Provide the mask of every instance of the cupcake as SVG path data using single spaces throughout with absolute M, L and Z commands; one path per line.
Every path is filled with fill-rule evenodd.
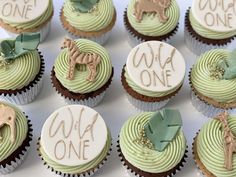
M 18 104 L 27 104 L 33 101 L 40 92 L 42 87 L 43 81 L 42 77 L 44 72 L 44 61 L 41 54 L 37 49 L 40 39 L 40 34 L 38 33 L 30 34 L 32 33 L 24 33 L 19 35 L 14 39 L 8 39 L 0 41 L 0 87 L 0 99 L 6 100 L 13 103 Z
M 200 171 L 204 176 L 209 177 L 234 177 L 236 174 L 236 136 L 235 138 L 236 132 L 236 116 L 230 115 L 226 112 L 222 112 L 215 118 L 211 120 L 206 124 L 204 125 L 197 135 L 194 140 L 193 147 L 193 153 L 194 159 Z
M 104 44 L 108 39 L 111 33 L 112 29 L 115 24 L 116 20 L 116 11 L 113 4 L 112 0 L 76 0 L 78 1 L 72 0 L 66 0 L 61 10 L 60 17 L 61 22 L 65 30 L 69 32 L 73 38 L 85 38 L 91 40 L 100 44 Z
M 111 150 L 111 136 L 110 132 L 101 116 L 94 110 L 86 106 L 78 105 L 70 105 L 61 108 L 52 113 L 46 121 L 43 126 L 40 139 L 38 144 L 39 146 L 38 150 L 41 157 L 47 167 L 57 174 L 66 177 L 92 176 L 107 160 L 107 158 Z
M 52 18 L 53 14 L 53 1 L 51 0 L 36 0 L 32 1 L 20 0 L 14 1 L 16 0 L 4 0 L 4 2 L 1 2 L 0 7 L 0 25 L 10 36 L 15 37 L 20 34 L 23 33 L 40 33 L 40 37 L 41 35 L 40 41 L 43 41 L 46 37 L 50 30 L 50 22 Z
M 151 111 L 159 109 L 166 105 L 173 96 L 175 96 L 180 89 L 183 83 L 185 75 L 185 63 L 184 59 L 178 50 L 172 46 L 163 42 L 157 41 L 150 41 L 141 44 L 132 49 L 127 59 L 126 65 L 124 65 L 121 77 L 122 84 L 127 94 L 128 99 L 134 106 L 140 110 L 147 111 Z
M 185 19 L 185 42 L 187 46 L 191 51 L 197 55 L 199 55 L 207 51 L 212 49 L 225 48 L 234 40 L 236 33 L 236 11 L 235 13 L 236 4 L 231 1 L 225 1 L 219 4 L 218 1 L 209 1 L 193 0 L 192 6 L 189 10 L 188 8 Z
M 180 16 L 180 10 L 176 0 L 130 0 L 128 7 L 124 13 L 124 21 L 125 27 L 128 33 L 129 40 L 132 46 L 138 45 L 142 42 L 150 41 L 155 40 L 166 42 L 170 42 L 172 38 L 176 33 L 178 29 L 178 24 Z
M 6 174 L 11 172 L 17 168 L 18 166 L 22 164 L 25 158 L 30 147 L 30 143 L 32 139 L 32 126 L 26 115 L 19 109 L 11 104 L 4 102 L 0 102 L 0 157 L 0 174 Z
M 69 39 L 65 39 L 62 48 L 63 48 L 56 59 L 54 66 L 51 73 L 51 77 L 53 85 L 58 93 L 64 98 L 67 103 L 72 104 L 81 104 L 93 107 L 97 105 L 101 102 L 105 95 L 106 90 L 111 83 L 113 75 L 113 70 L 111 62 L 110 57 L 105 48 L 94 42 L 84 39 L 75 40 Z
M 225 110 L 231 112 L 235 111 L 236 105 L 236 64 L 235 60 L 236 50 L 232 51 L 227 50 L 223 49 L 214 49 L 201 55 L 198 60 L 193 66 L 190 72 L 189 78 L 192 92 L 191 90 L 192 103 L 195 108 L 206 116 L 208 117 L 212 117 L 216 115 Z
M 152 176 L 159 177 L 168 177 L 176 174 L 177 171 L 180 171 L 186 161 L 187 155 L 186 156 L 187 150 L 186 140 L 182 128 L 182 121 L 181 116 L 178 110 L 166 109 L 161 110 L 163 111 L 153 112 L 145 112 L 130 118 L 122 127 L 120 133 L 118 145 L 118 151 L 121 161 L 123 165 L 128 171 L 128 173 L 133 174 L 130 176 L 143 177 L 148 177 Z

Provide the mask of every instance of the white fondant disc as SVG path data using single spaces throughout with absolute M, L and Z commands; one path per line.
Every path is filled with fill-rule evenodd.
M 107 139 L 108 130 L 104 121 L 100 115 L 94 110 L 86 106 L 78 105 L 70 105 L 61 108 L 55 111 L 46 121 L 43 126 L 41 134 L 41 144 L 44 150 L 48 157 L 59 164 L 69 166 L 76 166 L 85 164 L 93 160 L 101 153 L 105 146 Z
M 172 89 L 180 85 L 183 80 L 185 76 L 185 63 L 184 59 L 178 50 L 172 46 L 166 43 L 158 41 L 150 41 L 141 44 L 132 49 L 128 57 L 126 65 L 128 74 L 134 83 L 143 89 L 148 91 L 157 92 L 164 92 Z
M 42 15 L 47 9 L 49 4 L 49 0 L 0 0 L 0 18 L 9 22 L 16 23 L 25 23 L 34 20 Z
M 191 10 L 195 19 L 204 27 L 210 30 L 212 30 L 218 32 L 229 32 L 235 30 L 236 30 L 236 1 L 230 0 L 193 0 L 192 6 Z

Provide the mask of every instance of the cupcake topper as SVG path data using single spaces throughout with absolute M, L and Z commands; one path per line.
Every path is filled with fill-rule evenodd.
M 146 136 L 152 143 L 154 147 L 154 149 L 160 152 L 164 151 L 165 149 L 168 145 L 175 137 L 182 125 L 182 121 L 180 113 L 178 110 L 164 109 L 162 112 L 162 114 L 159 112 L 153 114 L 149 121 L 145 126 L 145 132 Z
M 86 53 L 81 51 L 76 44 L 76 42 L 70 39 L 65 38 L 62 48 L 68 48 L 69 52 L 69 69 L 67 79 L 72 80 L 73 80 L 74 76 L 75 65 L 77 64 L 81 64 L 86 65 L 89 70 L 89 75 L 87 78 L 88 81 L 93 82 L 97 74 L 96 68 L 99 63 L 100 63 L 101 59 L 101 57 L 96 53 Z
M 236 76 L 236 49 L 234 49 L 230 54 L 228 59 L 226 60 L 224 59 L 219 62 L 218 67 L 222 69 L 223 71 L 223 73 L 222 78 L 227 80 L 232 79 L 234 79 Z
M 20 56 L 25 54 L 30 51 L 34 50 L 38 47 L 40 40 L 40 34 L 38 33 L 27 34 L 25 33 L 26 34 L 21 34 L 17 36 L 15 40 L 4 40 L 0 42 L 0 49 L 1 57 L 0 64 L 4 65 L 4 63 L 8 63 Z
M 8 106 L 6 106 L 2 104 L 0 106 L 0 127 L 1 129 L 4 125 L 8 125 L 10 127 L 11 133 L 11 142 L 14 143 L 15 139 L 15 127 L 16 115 L 14 109 Z M 0 134 L 0 139 L 1 141 L 2 137 Z
M 224 144 L 225 162 L 225 168 L 230 171 L 233 170 L 233 153 L 236 153 L 236 138 L 231 130 L 229 126 L 228 119 L 229 114 L 225 111 L 217 116 L 216 119 L 218 119 L 222 124 L 223 129 L 224 133 Z
M 97 4 L 99 0 L 71 0 L 72 3 L 76 10 L 78 10 L 83 13 L 86 13 L 93 9 L 96 4 Z
M 136 18 L 137 22 L 141 22 L 143 18 L 143 13 L 153 13 L 153 12 L 157 14 L 160 22 L 163 23 L 167 22 L 168 18 L 165 13 L 167 8 L 171 5 L 171 0 L 136 0 L 135 5 L 134 3 L 134 7 L 135 11 L 134 14 Z

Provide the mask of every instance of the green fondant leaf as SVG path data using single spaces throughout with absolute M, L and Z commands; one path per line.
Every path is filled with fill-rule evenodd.
M 228 80 L 236 78 L 236 49 L 234 49 L 230 54 L 228 59 L 226 60 L 221 60 L 218 65 L 218 66 L 224 70 L 224 73 L 222 78 Z
M 165 149 L 168 145 L 175 137 L 182 125 L 182 121 L 180 113 L 178 110 L 164 109 L 163 110 L 161 114 L 161 112 L 157 112 L 153 114 L 148 123 L 144 126 L 146 136 L 153 144 L 154 145 L 154 149 L 160 152 L 164 151 Z
M 88 10 L 91 10 L 99 0 L 71 0 L 71 3 L 72 1 L 74 7 L 76 8 L 74 9 L 81 11 L 82 13 L 86 13 L 90 11 Z
M 1 55 L 5 60 L 9 60 L 14 59 L 32 50 L 35 50 L 38 46 L 40 42 L 40 34 L 38 33 L 24 33 L 26 34 L 21 34 L 17 36 L 15 40 L 3 40 L 0 44 L 0 49 Z

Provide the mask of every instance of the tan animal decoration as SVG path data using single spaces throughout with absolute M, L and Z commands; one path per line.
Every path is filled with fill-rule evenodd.
M 87 80 L 93 82 L 97 74 L 96 68 L 99 63 L 100 63 L 101 59 L 101 57 L 96 53 L 89 53 L 81 52 L 80 50 L 74 41 L 71 39 L 66 38 L 63 43 L 62 49 L 63 48 L 68 48 L 69 52 L 69 70 L 68 74 L 67 79 L 72 80 L 73 80 L 74 76 L 74 72 L 76 64 L 85 64 L 89 70 L 89 75 L 87 78 Z
M 0 128 L 1 128 L 5 125 L 6 125 L 10 126 L 11 134 L 11 142 L 13 143 L 15 140 L 15 128 L 16 114 L 13 108 L 10 107 L 2 104 L 0 106 Z M 0 134 L 0 139 L 1 141 L 2 137 Z
M 229 126 L 228 121 L 228 116 L 229 116 L 227 112 L 224 112 L 220 114 L 215 118 L 217 119 L 221 122 L 223 126 L 224 136 L 224 144 L 225 162 L 225 166 L 227 170 L 231 171 L 233 168 L 233 153 L 236 153 L 236 138 L 233 134 Z
M 158 14 L 159 20 L 161 23 L 165 23 L 168 19 L 168 18 L 165 13 L 166 9 L 171 5 L 171 0 L 136 0 L 134 7 L 135 10 L 134 14 L 136 17 L 137 22 L 141 22 L 143 17 L 143 13 L 145 12 L 148 13 L 153 13 L 153 12 Z

